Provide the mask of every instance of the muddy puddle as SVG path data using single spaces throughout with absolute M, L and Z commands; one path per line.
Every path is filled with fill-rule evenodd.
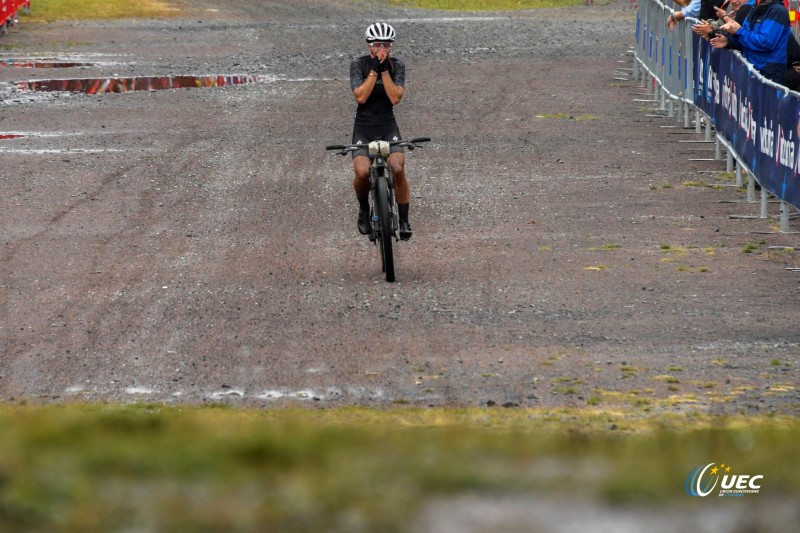
M 150 91 L 174 89 L 223 87 L 228 86 L 249 84 L 261 81 L 260 76 L 248 75 L 210 75 L 206 76 L 180 75 L 177 76 L 89 78 L 81 79 L 59 79 L 22 81 L 17 83 L 17 88 L 24 91 L 47 92 L 59 91 L 90 94 L 117 93 L 140 91 Z

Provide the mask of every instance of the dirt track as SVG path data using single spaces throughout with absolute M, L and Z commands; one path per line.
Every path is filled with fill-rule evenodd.
M 24 132 L 27 137 L 1 141 L 0 396 L 1 400 L 227 402 L 237 405 L 464 405 L 575 406 L 620 403 L 651 409 L 798 413 L 800 313 L 796 252 L 768 248 L 799 245 L 797 235 L 757 233 L 777 230 L 776 220 L 731 220 L 728 215 L 758 215 L 758 205 L 719 203 L 745 200 L 743 191 L 684 185 L 714 178 L 725 162 L 687 161 L 712 156 L 678 140 L 703 138 L 659 126 L 677 123 L 647 116 L 634 83 L 613 81 L 616 68 L 629 66 L 635 19 L 626 2 L 578 9 L 469 14 L 393 10 L 362 4 L 283 0 L 271 3 L 237 0 L 223 12 L 207 10 L 219 2 L 192 1 L 186 19 L 25 26 L 5 38 L 3 56 L 81 58 L 98 66 L 70 70 L 1 68 L 0 132 Z M 349 161 L 323 151 L 325 145 L 349 140 L 354 106 L 347 80 L 349 58 L 363 52 L 362 29 L 378 17 L 394 23 L 399 35 L 395 53 L 408 64 L 407 96 L 396 112 L 404 136 L 432 136 L 432 147 L 408 154 L 414 239 L 397 247 L 398 284 L 382 282 L 374 248 L 356 233 Z M 257 74 L 267 81 L 236 87 L 86 96 L 20 93 L 9 83 L 27 79 L 178 74 Z

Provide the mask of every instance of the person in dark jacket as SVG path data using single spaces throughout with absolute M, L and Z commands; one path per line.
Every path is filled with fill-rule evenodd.
M 788 41 L 791 34 L 788 12 L 784 6 L 782 0 L 756 0 L 755 4 L 741 25 L 729 17 L 725 17 L 725 23 L 721 29 L 726 34 L 719 34 L 710 40 L 711 45 L 717 48 L 729 47 L 740 51 L 746 60 L 766 78 L 782 85 L 785 79 Z
M 800 91 L 800 44 L 794 36 L 790 35 L 787 46 L 787 67 L 785 75 L 785 86 L 794 91 Z

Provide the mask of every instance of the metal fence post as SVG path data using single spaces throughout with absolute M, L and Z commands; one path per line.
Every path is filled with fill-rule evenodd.
M 688 130 L 691 126 L 690 115 L 690 107 L 688 102 L 681 100 L 683 111 L 684 128 Z
M 784 233 L 788 233 L 790 229 L 789 227 L 789 223 L 788 206 L 785 201 L 781 200 L 780 205 L 780 231 Z

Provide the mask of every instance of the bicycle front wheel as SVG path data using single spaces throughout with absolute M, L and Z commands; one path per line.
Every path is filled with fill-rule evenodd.
M 387 181 L 384 177 L 379 177 L 377 181 L 377 186 L 375 208 L 375 213 L 379 218 L 379 224 L 380 234 L 378 239 L 383 269 L 384 270 L 386 282 L 395 282 L 395 275 L 392 244 L 392 220 L 389 205 L 389 195 Z

